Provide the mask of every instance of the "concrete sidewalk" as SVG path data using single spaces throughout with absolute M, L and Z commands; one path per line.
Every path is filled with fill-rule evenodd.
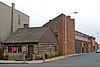
M 46 61 L 40 60 L 35 60 L 29 61 L 25 61 L 25 63 L 22 61 L 9 60 L 0 60 L 0 64 L 24 64 L 37 63 L 47 63 L 56 61 L 65 59 L 66 58 L 73 56 L 80 55 L 78 54 L 70 54 L 72 55 L 62 56 L 56 57 L 49 59 L 44 60 Z

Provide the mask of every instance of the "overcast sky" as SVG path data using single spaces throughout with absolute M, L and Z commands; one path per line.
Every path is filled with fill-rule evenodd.
M 15 3 L 15 8 L 20 11 L 25 13 L 26 14 L 30 16 L 30 26 L 32 27 L 41 26 L 47 22 L 51 19 L 52 19 L 61 14 L 62 13 L 63 13 L 67 16 L 68 15 L 72 12 L 76 11 L 79 13 L 77 14 L 71 14 L 70 16 L 75 19 L 75 22 L 76 26 L 75 24 L 76 28 L 75 26 L 76 30 L 77 30 L 84 33 L 91 35 L 93 34 L 97 39 L 98 43 L 100 43 L 100 0 L 1 0 L 1 1 L 10 6 L 11 6 L 11 3 Z M 99 34 L 95 34 L 98 32 L 99 32 Z

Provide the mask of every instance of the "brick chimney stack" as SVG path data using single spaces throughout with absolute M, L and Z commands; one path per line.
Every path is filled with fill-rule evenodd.
M 24 29 L 28 29 L 29 27 L 29 25 L 28 24 L 24 24 Z

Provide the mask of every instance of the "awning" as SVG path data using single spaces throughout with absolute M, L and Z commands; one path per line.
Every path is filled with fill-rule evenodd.
M 76 35 L 75 34 L 75 39 L 78 40 L 89 42 L 92 42 L 87 38 L 83 37 Z

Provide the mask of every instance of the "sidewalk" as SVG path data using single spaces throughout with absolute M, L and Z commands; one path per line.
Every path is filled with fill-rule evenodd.
M 0 60 L 0 64 L 24 64 L 37 63 L 47 63 L 56 61 L 65 59 L 66 58 L 73 56 L 80 55 L 78 54 L 70 54 L 72 55 L 62 56 L 56 57 L 49 59 L 44 60 L 46 61 L 40 60 L 35 60 L 29 61 L 25 61 L 25 63 L 22 61 L 9 60 Z

